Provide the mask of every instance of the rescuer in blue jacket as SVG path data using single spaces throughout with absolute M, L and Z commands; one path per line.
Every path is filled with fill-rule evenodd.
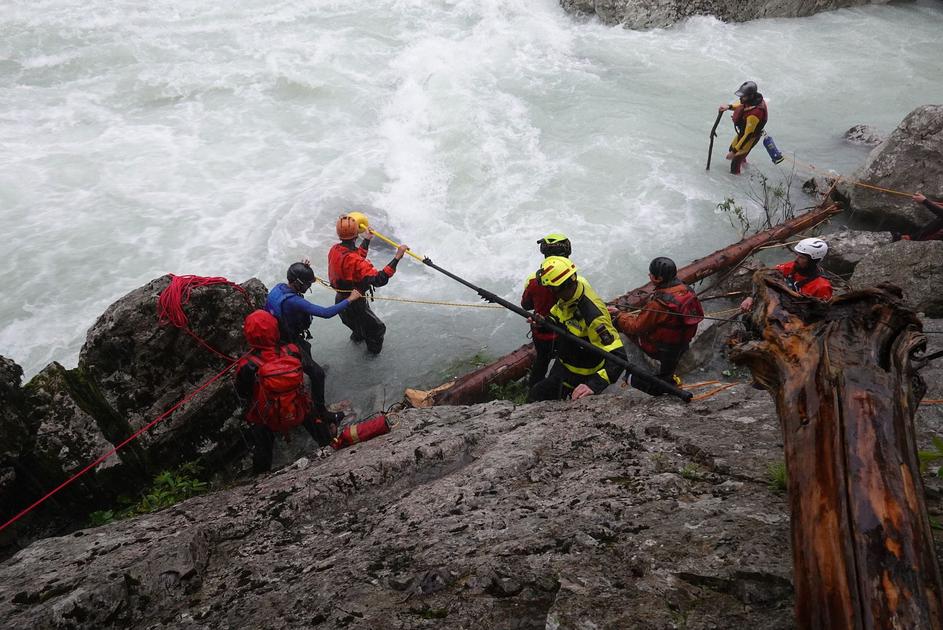
M 310 379 L 315 414 L 327 423 L 339 423 L 343 417 L 343 413 L 327 411 L 325 395 L 325 370 L 312 358 L 309 329 L 314 317 L 327 319 L 335 316 L 357 300 L 362 298 L 362 294 L 356 290 L 351 291 L 347 298 L 329 307 L 324 307 L 307 301 L 302 295 L 310 289 L 316 278 L 312 268 L 305 262 L 292 263 L 287 272 L 287 283 L 280 283 L 269 292 L 264 309 L 277 318 L 282 341 L 295 344 L 301 349 L 303 369 Z

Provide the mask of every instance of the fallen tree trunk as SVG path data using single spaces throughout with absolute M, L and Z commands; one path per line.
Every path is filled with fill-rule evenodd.
M 501 385 L 518 379 L 527 374 L 535 356 L 533 345 L 527 344 L 489 364 L 458 378 L 450 384 L 446 383 L 427 391 L 410 389 L 406 391 L 406 399 L 414 406 L 451 405 L 472 404 L 487 399 L 489 385 Z M 715 273 L 733 268 L 761 247 L 783 241 L 798 233 L 815 226 L 841 210 L 837 204 L 826 203 L 812 211 L 715 252 L 679 269 L 678 278 L 689 284 L 705 278 Z M 636 308 L 643 303 L 653 286 L 649 283 L 617 298 L 609 303 Z
M 795 293 L 784 286 L 780 273 L 763 269 L 753 276 L 758 291 L 750 321 L 762 337 L 733 348 L 733 362 L 749 366 L 755 379 L 774 396 L 783 431 L 791 520 L 797 626 L 807 629 L 943 628 L 940 578 L 919 470 L 913 418 L 926 387 L 911 364 L 912 353 L 926 347 L 921 325 L 914 314 L 900 305 L 900 290 L 889 286 L 848 293 L 827 303 Z

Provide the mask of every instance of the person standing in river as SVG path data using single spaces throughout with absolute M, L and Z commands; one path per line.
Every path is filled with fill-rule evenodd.
M 735 137 L 731 143 L 726 158 L 731 161 L 730 170 L 731 174 L 741 174 L 742 165 L 746 162 L 747 156 L 758 141 L 768 120 L 768 111 L 766 102 L 758 90 L 756 83 L 752 81 L 745 81 L 734 94 L 740 98 L 738 103 L 720 105 L 719 111 L 723 112 L 729 110 L 733 111 L 732 118 L 736 133 Z
M 336 292 L 336 302 L 340 303 L 353 291 L 372 295 L 373 288 L 385 286 L 394 274 L 398 264 L 409 247 L 405 245 L 399 245 L 392 260 L 379 271 L 367 259 L 369 247 L 374 234 L 367 228 L 359 246 L 355 243 L 362 226 L 354 216 L 344 215 L 339 218 L 335 227 L 340 241 L 331 247 L 328 254 L 328 273 L 331 286 Z M 340 313 L 341 320 L 351 331 L 350 339 L 356 343 L 365 342 L 368 353 L 377 355 L 381 352 L 387 327 L 372 310 L 365 299 Z

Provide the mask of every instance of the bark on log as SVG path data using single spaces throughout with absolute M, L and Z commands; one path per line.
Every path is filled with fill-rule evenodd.
M 429 391 L 411 390 L 407 398 L 414 406 L 450 405 L 472 404 L 486 400 L 490 384 L 501 385 L 518 379 L 527 374 L 535 356 L 533 344 L 528 344 L 494 362 L 458 378 L 447 388 L 440 385 Z M 681 280 L 690 284 L 720 271 L 731 269 L 761 247 L 783 241 L 798 233 L 814 226 L 842 210 L 837 204 L 826 203 L 812 211 L 715 252 L 679 269 L 678 275 Z M 614 299 L 609 303 L 638 308 L 652 288 L 650 283 Z
M 911 363 L 913 353 L 926 347 L 921 325 L 914 314 L 900 305 L 900 290 L 888 285 L 846 294 L 827 304 L 786 289 L 779 272 L 763 269 L 753 276 L 758 293 L 750 320 L 762 338 L 733 348 L 732 360 L 750 367 L 755 379 L 774 396 L 783 431 L 791 520 L 797 626 L 806 629 L 942 628 L 943 611 L 939 574 L 919 470 L 913 418 L 926 387 Z

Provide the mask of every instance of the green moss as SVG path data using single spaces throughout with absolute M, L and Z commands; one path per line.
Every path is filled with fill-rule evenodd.
M 488 388 L 488 400 L 506 400 L 518 404 L 522 404 L 526 403 L 529 390 L 526 380 L 522 380 L 509 382 L 502 385 L 494 384 L 490 384 Z

